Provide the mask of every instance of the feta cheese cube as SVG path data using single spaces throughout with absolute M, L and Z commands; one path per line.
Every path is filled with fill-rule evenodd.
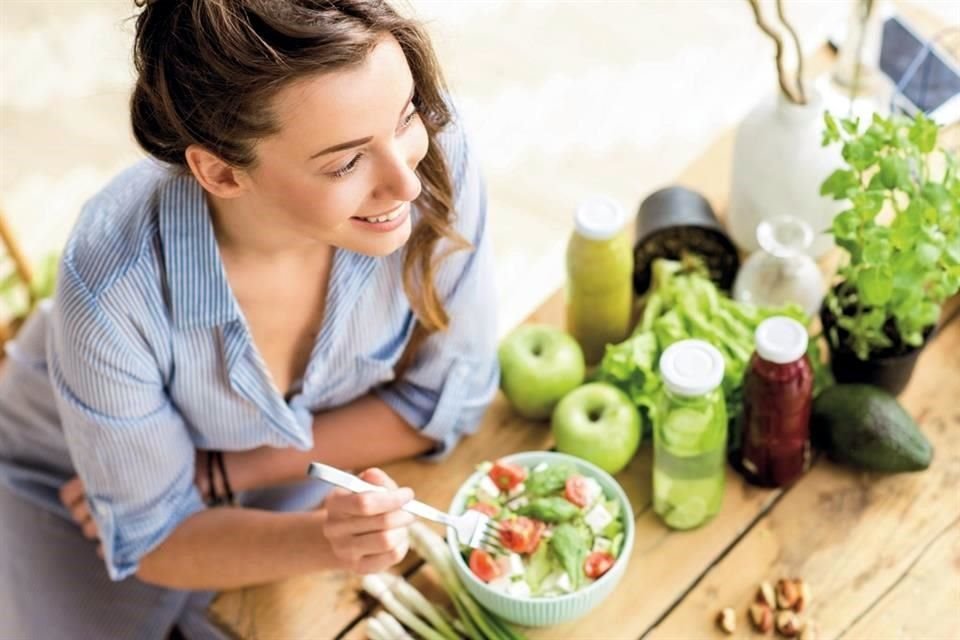
M 500 495 L 500 490 L 489 476 L 485 475 L 479 482 L 476 490 L 478 499 L 482 499 L 486 498 L 489 501 L 496 501 Z
M 558 586 L 560 579 L 566 575 L 566 573 L 562 571 L 554 571 L 544 578 L 541 584 L 541 593 L 554 592 L 559 592 L 561 591 Z
M 563 572 L 556 583 L 556 587 L 560 590 L 567 593 L 574 591 L 569 576 L 566 572 Z
M 602 503 L 599 503 L 590 510 L 586 515 L 584 519 L 586 523 L 595 534 L 602 532 L 609 523 L 613 521 L 613 517 L 606 509 Z
M 517 576 L 525 576 L 525 570 L 522 558 L 519 554 L 511 553 L 508 557 L 508 570 L 507 572 L 510 577 Z
M 506 503 L 506 507 L 512 511 L 516 511 L 521 508 L 529 504 L 529 499 L 526 497 L 518 497 Z
M 592 551 L 597 552 L 611 552 L 612 546 L 612 541 L 608 539 L 601 536 L 595 537 L 594 545 Z
M 496 591 L 506 594 L 508 595 L 513 583 L 509 576 L 501 576 L 487 583 L 487 586 Z
M 542 462 L 534 467 L 531 471 L 540 473 L 548 468 L 548 464 L 544 462 Z
M 510 596 L 517 597 L 529 597 L 531 594 L 531 590 L 527 582 L 523 580 L 512 582 L 508 592 Z
M 514 498 L 522 494 L 525 490 L 525 484 L 522 482 L 516 486 L 508 492 L 508 497 Z
M 593 478 L 586 478 L 584 483 L 586 498 L 586 502 L 588 506 L 592 506 L 597 500 L 603 496 L 603 490 L 599 483 Z

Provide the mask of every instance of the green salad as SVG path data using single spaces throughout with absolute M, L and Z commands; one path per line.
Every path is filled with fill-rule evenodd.
M 582 589 L 609 571 L 619 556 L 624 542 L 624 524 L 619 501 L 606 496 L 597 480 L 581 475 L 570 465 L 542 463 L 530 469 L 503 461 L 484 463 L 477 468 L 484 473 L 471 492 L 466 503 L 467 507 L 486 514 L 499 523 L 501 543 L 506 552 L 501 554 L 486 550 L 464 548 L 463 555 L 472 572 L 490 587 L 507 595 L 518 597 L 555 597 Z

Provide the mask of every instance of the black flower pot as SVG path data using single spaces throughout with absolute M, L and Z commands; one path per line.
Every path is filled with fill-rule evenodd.
M 840 327 L 836 327 L 840 344 L 839 348 L 834 347 L 829 338 L 830 330 L 836 326 L 836 318 L 824 302 L 820 312 L 820 317 L 830 350 L 830 363 L 832 372 L 838 383 L 856 383 L 869 384 L 881 388 L 894 395 L 898 395 L 908 384 L 919 356 L 934 332 L 934 326 L 924 332 L 923 346 L 915 347 L 899 344 L 883 352 L 872 354 L 870 359 L 862 360 L 846 346 L 848 333 Z
M 679 260 L 687 253 L 699 255 L 704 261 L 710 277 L 721 289 L 730 291 L 739 265 L 739 257 L 736 249 L 708 201 L 699 193 L 680 186 L 671 186 L 652 193 L 640 205 L 636 219 L 636 243 L 634 249 L 634 290 L 639 295 L 644 294 L 651 284 L 653 260 L 660 258 Z

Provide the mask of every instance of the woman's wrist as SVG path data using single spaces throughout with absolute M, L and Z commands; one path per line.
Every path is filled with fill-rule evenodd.
M 235 493 L 283 484 L 291 480 L 282 474 L 283 466 L 279 458 L 284 450 L 268 447 L 262 447 L 246 451 L 224 452 L 223 459 L 231 487 Z

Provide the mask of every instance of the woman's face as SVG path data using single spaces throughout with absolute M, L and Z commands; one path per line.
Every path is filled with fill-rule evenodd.
M 403 245 L 411 234 L 410 203 L 419 196 L 422 187 L 415 170 L 426 154 L 429 144 L 427 132 L 412 102 L 415 83 L 401 48 L 394 38 L 386 35 L 359 66 L 302 80 L 280 91 L 272 103 L 273 113 L 282 127 L 278 133 L 256 143 L 257 165 L 245 172 L 250 203 L 274 224 L 299 237 L 374 256 L 388 255 Z

